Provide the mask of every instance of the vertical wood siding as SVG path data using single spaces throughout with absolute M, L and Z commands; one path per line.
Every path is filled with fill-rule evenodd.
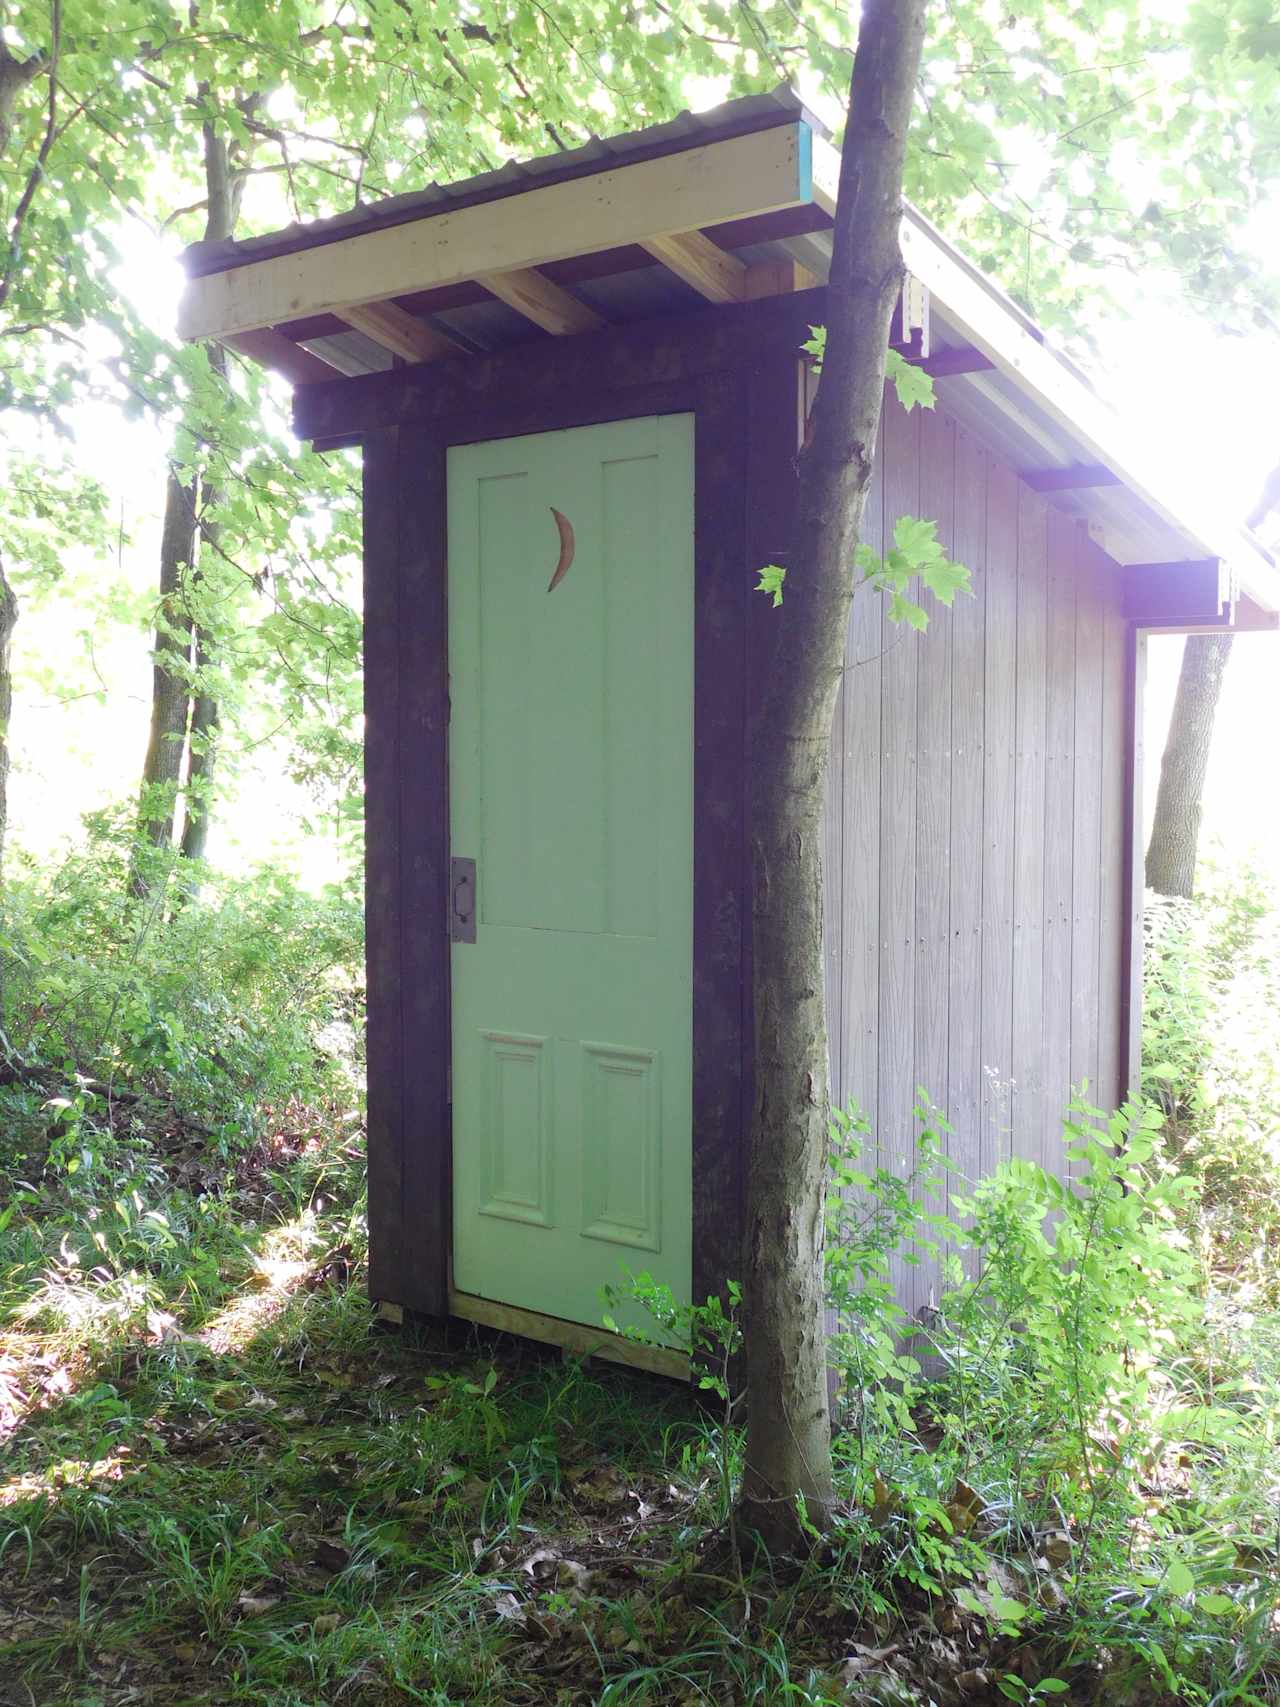
M 957 1182 L 982 1176 L 1013 1153 L 1063 1172 L 1062 1119 L 1075 1090 L 1108 1109 L 1123 1097 L 1122 1017 L 1126 839 L 1126 695 L 1131 693 L 1118 570 L 1079 523 L 1035 494 L 943 413 L 903 412 L 890 396 L 863 538 L 881 551 L 903 513 L 934 518 L 947 552 L 970 567 L 973 593 L 948 612 L 934 605 L 925 635 L 890 625 L 874 596 L 854 598 L 846 672 L 835 719 L 827 841 L 827 966 L 834 1094 L 869 1115 L 880 1161 L 908 1166 L 919 1124 L 913 1113 L 921 1090 L 946 1117 Z M 914 1313 L 932 1302 L 937 1276 L 924 1264 L 902 1266 L 896 1275 L 902 1300 Z

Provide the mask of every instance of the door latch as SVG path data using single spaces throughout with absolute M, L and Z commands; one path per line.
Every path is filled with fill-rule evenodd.
M 476 863 L 474 859 L 453 857 L 450 864 L 450 900 L 449 911 L 450 937 L 453 942 L 476 943 Z

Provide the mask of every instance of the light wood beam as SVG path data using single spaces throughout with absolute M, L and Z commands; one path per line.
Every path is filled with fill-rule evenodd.
M 369 337 L 386 349 L 412 363 L 441 359 L 462 353 L 459 347 L 443 334 L 390 301 L 341 306 L 335 313 L 348 325 Z
M 191 279 L 179 310 L 179 334 L 187 341 L 220 336 L 465 281 L 484 275 L 607 250 L 665 235 L 803 205 L 811 201 L 810 126 L 796 121 L 510 196 L 366 232 Z
M 745 301 L 746 265 L 737 257 L 723 250 L 700 230 L 645 239 L 640 246 L 705 298 L 718 303 Z
M 603 329 L 607 323 L 602 316 L 534 268 L 520 268 L 476 274 L 477 281 L 489 292 L 548 332 L 558 335 L 570 335 Z

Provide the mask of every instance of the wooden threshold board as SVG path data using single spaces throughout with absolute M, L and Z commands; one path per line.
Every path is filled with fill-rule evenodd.
M 452 1290 L 449 1295 L 450 1314 L 465 1320 L 560 1347 L 574 1355 L 597 1357 L 685 1382 L 689 1380 L 689 1360 L 683 1353 L 635 1342 L 601 1328 L 592 1327 Z

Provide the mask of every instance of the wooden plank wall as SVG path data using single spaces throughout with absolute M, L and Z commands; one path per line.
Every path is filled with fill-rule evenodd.
M 935 605 L 923 636 L 888 623 L 881 599 L 860 590 L 853 601 L 845 676 L 835 716 L 827 836 L 827 978 L 834 1097 L 857 1103 L 870 1117 L 880 1163 L 906 1171 L 915 1145 L 917 1092 L 922 1090 L 954 1128 L 947 1145 L 962 1180 L 980 1177 L 1015 1152 L 1062 1172 L 1061 1120 L 1073 1091 L 1087 1082 L 1089 1099 L 1109 1108 L 1121 1099 L 1125 859 L 1126 634 L 1117 568 L 1077 522 L 1025 486 L 942 411 L 905 413 L 890 394 L 863 537 L 882 550 L 900 514 L 931 516 L 948 553 L 971 568 L 974 594 L 948 612 Z M 937 1275 L 927 1263 L 900 1267 L 901 1298 L 914 1313 L 932 1302 Z

